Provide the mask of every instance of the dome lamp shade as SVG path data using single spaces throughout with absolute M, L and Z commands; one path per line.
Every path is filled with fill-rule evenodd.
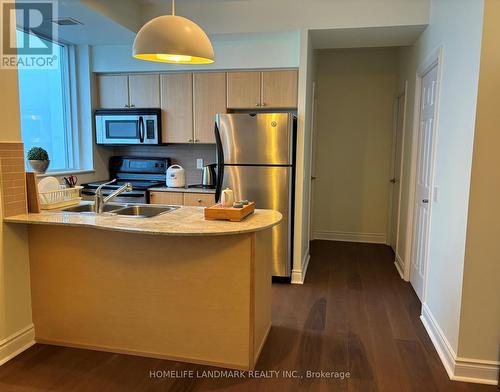
M 175 15 L 175 5 L 173 0 L 172 5 L 172 15 L 166 15 L 157 17 L 149 21 L 139 30 L 134 41 L 133 48 L 133 57 L 139 59 L 149 61 L 182 64 L 209 64 L 214 62 L 214 53 L 212 45 L 207 35 L 200 26 L 188 19 L 180 16 Z

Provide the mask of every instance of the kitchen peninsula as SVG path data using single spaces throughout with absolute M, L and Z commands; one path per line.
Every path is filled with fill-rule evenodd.
M 38 214 L 31 213 L 5 218 L 6 223 L 29 224 L 29 245 L 33 318 L 36 342 L 125 353 L 240 369 L 253 369 L 271 326 L 271 228 L 282 220 L 281 213 L 270 210 L 258 210 L 242 222 L 205 221 L 202 207 L 181 207 L 171 212 L 145 219 L 111 215 L 80 214 L 49 210 Z

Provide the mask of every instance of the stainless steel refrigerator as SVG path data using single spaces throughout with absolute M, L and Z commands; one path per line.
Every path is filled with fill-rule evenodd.
M 260 114 L 217 114 L 215 132 L 217 147 L 217 173 L 216 200 L 219 201 L 222 189 L 229 188 L 233 190 L 236 200 L 246 199 L 255 202 L 257 208 L 278 210 L 283 214 L 283 220 L 279 225 L 272 229 L 273 276 L 287 278 L 291 276 L 292 255 L 294 196 L 294 179 L 296 119 L 294 115 L 289 113 L 264 113 Z

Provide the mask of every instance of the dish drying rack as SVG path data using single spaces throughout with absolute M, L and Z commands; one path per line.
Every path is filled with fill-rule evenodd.
M 83 189 L 83 186 L 76 186 L 72 188 L 67 188 L 61 185 L 59 189 L 43 192 L 39 192 L 40 208 L 48 210 L 53 209 L 58 209 L 69 206 L 79 204 L 81 199 L 80 194 L 81 189 Z

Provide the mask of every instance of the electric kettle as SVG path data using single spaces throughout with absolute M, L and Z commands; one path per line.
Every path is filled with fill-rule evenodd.
M 215 187 L 216 183 L 216 174 L 215 170 L 216 164 L 210 164 L 204 166 L 202 172 L 202 186 L 204 187 L 211 188 Z

